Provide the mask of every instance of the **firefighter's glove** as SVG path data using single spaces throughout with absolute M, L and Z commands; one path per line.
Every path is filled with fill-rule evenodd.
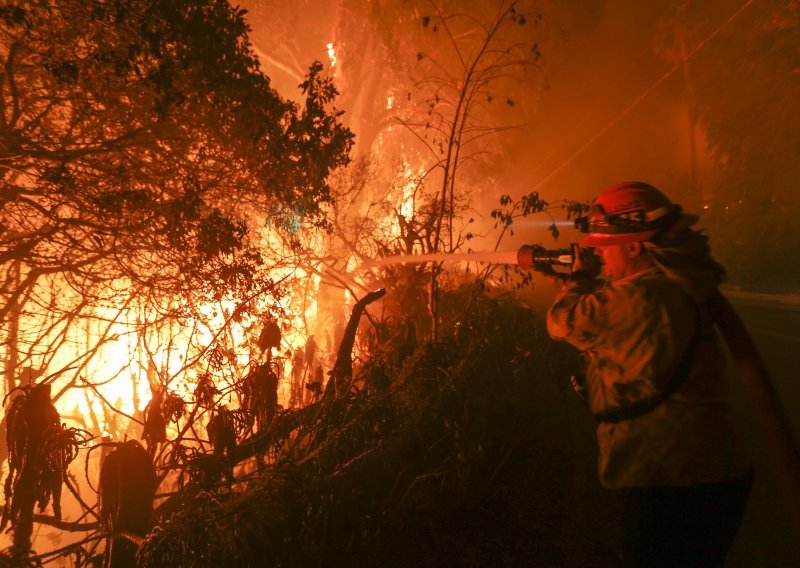
M 595 280 L 600 274 L 602 266 L 600 259 L 594 253 L 593 248 L 583 247 L 576 243 L 571 244 L 573 261 L 572 272 L 570 276 L 570 280 Z
M 576 394 L 583 402 L 588 403 L 588 400 L 585 386 L 583 377 L 574 375 L 570 377 L 570 383 L 573 390 Z
M 550 279 L 562 279 L 564 275 L 556 271 L 551 264 L 544 262 L 533 262 L 531 268 L 536 272 Z

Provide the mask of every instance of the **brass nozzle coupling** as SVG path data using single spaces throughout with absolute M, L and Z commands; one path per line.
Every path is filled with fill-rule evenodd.
M 517 264 L 524 268 L 532 268 L 534 255 L 537 249 L 542 247 L 528 245 L 524 245 L 518 250 L 517 257 Z

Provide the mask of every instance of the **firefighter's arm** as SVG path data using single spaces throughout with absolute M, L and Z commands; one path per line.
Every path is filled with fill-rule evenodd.
M 563 282 L 547 315 L 547 325 L 549 334 L 555 339 L 564 340 L 581 350 L 590 349 L 602 341 L 608 329 L 608 316 L 606 308 L 606 293 L 605 289 L 594 290 L 596 281 L 585 279 L 571 279 Z

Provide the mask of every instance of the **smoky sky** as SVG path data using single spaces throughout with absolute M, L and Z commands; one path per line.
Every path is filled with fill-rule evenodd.
M 505 135 L 503 169 L 499 177 L 499 191 L 515 197 L 536 190 L 547 200 L 569 199 L 588 200 L 604 188 L 620 181 L 639 180 L 655 184 L 679 202 L 685 197 L 680 193 L 691 168 L 690 126 L 684 73 L 656 51 L 655 44 L 660 21 L 674 14 L 678 6 L 687 2 L 622 0 L 575 0 L 568 2 L 542 2 L 537 4 L 550 34 L 542 46 L 544 65 L 542 88 L 531 94 L 530 104 L 535 107 L 529 125 Z M 297 97 L 298 71 L 311 60 L 327 58 L 325 45 L 335 34 L 338 2 L 331 0 L 299 0 L 291 10 L 285 4 L 261 0 L 251 0 L 241 5 L 251 11 L 252 39 L 276 88 L 290 98 Z M 694 38 L 707 38 L 744 3 L 719 0 L 691 1 L 691 30 Z M 272 39 L 266 29 L 277 24 L 271 18 L 280 18 L 280 24 L 296 29 L 294 61 L 280 60 L 286 51 Z M 695 131 L 697 176 L 700 183 L 711 176 L 711 165 L 700 127 Z M 488 212 L 497 205 L 498 194 L 473 195 L 476 211 Z M 544 239 L 543 232 L 528 228 L 517 240 Z M 401 7 L 414 3 L 394 3 Z M 462 3 L 467 12 L 470 2 Z
M 677 171 L 685 171 L 690 164 L 688 115 L 684 95 L 686 86 L 681 73 L 676 72 L 663 79 L 673 66 L 658 55 L 653 45 L 659 20 L 674 11 L 674 2 L 607 1 L 583 4 L 576 2 L 552 15 L 563 27 L 563 42 L 557 46 L 548 75 L 548 88 L 541 98 L 528 152 L 520 157 L 518 170 L 512 174 L 524 186 L 538 187 L 548 196 L 590 197 L 605 186 L 624 180 L 641 179 L 667 188 Z

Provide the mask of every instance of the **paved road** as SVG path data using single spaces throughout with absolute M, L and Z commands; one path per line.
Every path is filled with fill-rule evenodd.
M 743 433 L 752 453 L 756 475 L 753 491 L 740 535 L 728 563 L 729 567 L 795 567 L 800 559 L 800 544 L 792 531 L 787 511 L 783 505 L 782 496 L 750 401 L 740 384 L 736 383 L 732 394 L 741 422 Z M 800 297 L 774 296 L 728 292 L 727 296 L 750 332 L 764 360 L 796 436 L 800 440 L 800 341 Z

